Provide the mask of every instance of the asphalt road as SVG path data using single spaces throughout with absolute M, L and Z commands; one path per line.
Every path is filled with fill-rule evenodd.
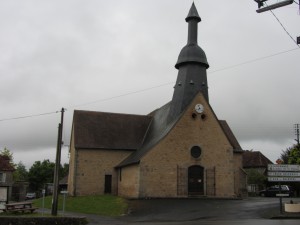
M 292 225 L 300 223 L 299 219 L 294 218 L 284 219 L 269 219 L 280 215 L 279 200 L 278 198 L 251 198 L 243 200 L 231 200 L 209 199 L 201 198 L 199 199 L 159 199 L 137 200 L 131 200 L 129 214 L 124 216 L 115 218 L 86 215 L 90 225 L 102 224 L 109 225 L 129 225 L 133 224 L 154 225 L 178 225 L 176 224 L 185 225 L 204 224 L 211 225 L 220 224 L 225 225 L 229 224 L 254 225 L 268 225 L 270 224 L 275 225 L 279 224 Z M 300 202 L 300 199 L 293 198 L 293 202 Z M 289 202 L 289 198 L 285 198 L 282 202 Z M 298 218 L 300 218 L 300 214 L 297 214 Z

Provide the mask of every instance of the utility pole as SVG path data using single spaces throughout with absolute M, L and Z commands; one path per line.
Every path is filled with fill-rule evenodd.
M 59 123 L 58 132 L 57 148 L 56 157 L 55 167 L 54 176 L 53 194 L 52 203 L 52 209 L 51 213 L 53 216 L 57 216 L 58 200 L 58 194 L 59 176 L 59 172 L 61 157 L 61 147 L 63 142 L 62 141 L 63 126 L 64 112 L 65 111 L 63 107 L 61 110 L 61 123 Z
M 294 124 L 294 128 L 296 137 L 295 141 L 297 141 L 297 146 L 299 146 L 299 126 L 300 128 L 299 124 Z

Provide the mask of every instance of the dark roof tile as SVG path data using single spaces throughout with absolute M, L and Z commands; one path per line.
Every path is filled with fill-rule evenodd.
M 273 164 L 270 160 L 259 151 L 244 151 L 243 154 L 243 168 L 257 168 L 262 167 L 266 168 L 268 164 Z
M 100 149 L 111 149 L 134 150 L 138 149 L 142 144 L 147 130 L 151 122 L 152 118 L 151 116 L 146 116 L 125 114 L 109 113 L 100 112 L 84 111 L 75 110 L 74 113 L 73 121 L 75 141 L 75 148 Z

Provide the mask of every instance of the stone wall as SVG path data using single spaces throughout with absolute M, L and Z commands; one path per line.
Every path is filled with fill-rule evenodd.
M 140 175 L 139 164 L 135 164 L 120 169 L 119 175 L 118 186 L 118 195 L 123 197 L 132 198 L 138 198 L 139 196 L 139 185 Z
M 73 191 L 70 187 L 70 194 L 79 196 L 83 195 L 87 195 L 104 194 L 105 182 L 105 175 L 112 175 L 112 194 L 117 194 L 117 184 L 118 174 L 114 167 L 127 157 L 132 153 L 131 151 L 111 150 L 98 150 L 78 149 L 75 153 L 76 159 L 74 159 L 75 163 L 74 169 L 75 175 L 73 179 Z
M 164 139 L 153 148 L 140 162 L 140 197 L 178 197 L 178 168 L 185 168 L 186 170 L 193 165 L 198 165 L 204 167 L 205 171 L 211 168 L 215 168 L 215 192 L 209 192 L 206 189 L 204 194 L 211 193 L 218 197 L 231 197 L 235 196 L 234 185 L 234 178 L 235 166 L 233 156 L 233 149 L 222 129 L 215 115 L 200 93 L 190 105 L 182 117 L 175 126 Z M 191 117 L 194 112 L 194 107 L 197 103 L 201 103 L 205 108 L 204 112 L 205 118 L 201 118 L 201 114 L 196 114 L 196 118 Z M 202 153 L 200 157 L 196 159 L 191 156 L 190 149 L 194 146 L 198 146 L 202 148 Z M 203 187 L 206 188 L 206 182 Z M 204 183 L 206 178 L 204 175 Z

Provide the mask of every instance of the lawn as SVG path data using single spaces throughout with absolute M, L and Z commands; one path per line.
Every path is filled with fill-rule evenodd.
M 95 195 L 93 196 L 66 197 L 65 208 L 65 212 L 75 212 L 89 214 L 94 214 L 108 216 L 119 216 L 126 213 L 128 208 L 127 201 L 124 199 L 116 196 L 106 195 Z M 51 209 L 52 196 L 47 196 L 44 200 L 44 208 Z M 43 199 L 41 198 L 33 201 L 35 206 L 41 209 L 43 208 Z M 61 194 L 58 201 L 58 209 L 59 211 L 63 209 L 63 197 Z

